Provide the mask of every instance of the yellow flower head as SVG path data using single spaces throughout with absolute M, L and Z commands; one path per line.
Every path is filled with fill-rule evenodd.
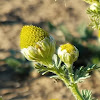
M 52 57 L 54 53 L 55 49 L 55 42 L 53 38 L 45 31 L 41 28 L 31 25 L 26 25 L 25 27 L 24 25 L 21 31 L 20 40 L 20 45 L 22 54 L 29 60 L 38 62 L 42 64 L 47 65 L 52 62 Z
M 73 64 L 73 61 L 74 63 L 77 59 L 79 55 L 79 52 L 77 48 L 71 44 L 69 43 L 62 45 L 58 48 L 58 55 L 63 62 L 67 64 L 66 65 L 70 64 L 69 65 Z
M 61 51 L 64 50 L 65 50 L 69 53 L 76 51 L 75 50 L 75 48 L 72 44 L 68 43 L 60 46 L 61 47 Z
M 26 25 L 25 27 L 24 25 L 21 31 L 20 40 L 20 44 L 21 50 L 23 48 L 27 48 L 29 46 L 35 46 L 35 44 L 39 41 L 43 40 L 44 38 L 49 36 L 49 34 L 41 28 L 31 25 Z

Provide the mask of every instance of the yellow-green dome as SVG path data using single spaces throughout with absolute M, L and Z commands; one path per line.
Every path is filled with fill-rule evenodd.
M 35 46 L 35 44 L 39 41 L 43 40 L 44 38 L 49 36 L 49 34 L 41 28 L 39 27 L 38 27 L 31 25 L 27 25 L 23 26 L 23 27 L 21 31 L 20 40 L 20 45 L 21 49 L 26 48 L 29 46 Z
M 58 49 L 58 55 L 61 60 L 68 66 L 71 65 L 78 59 L 79 53 L 78 49 L 73 45 L 69 43 L 61 45 Z
M 74 50 L 75 52 L 75 48 L 72 44 L 68 43 L 60 46 L 61 48 L 61 50 L 65 50 L 69 53 L 73 52 Z

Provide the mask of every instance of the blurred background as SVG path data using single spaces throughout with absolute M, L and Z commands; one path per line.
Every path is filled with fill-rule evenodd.
M 4 96 L 3 97 L 4 100 L 74 100 L 74 98 L 70 92 L 66 87 L 61 81 L 57 81 L 49 78 L 50 75 L 52 75 L 51 73 L 47 74 L 48 75 L 43 76 L 37 72 L 34 68 L 34 63 L 28 61 L 21 55 L 20 51 L 19 42 L 20 32 L 23 25 L 33 25 L 38 26 L 49 32 L 55 39 L 56 41 L 56 47 L 57 49 L 60 45 L 64 43 L 69 42 L 76 46 L 80 52 L 80 56 L 77 62 L 74 63 L 76 69 L 81 66 L 91 65 L 93 64 L 97 64 L 97 66 L 100 66 L 100 44 L 98 41 L 98 32 L 93 30 L 91 27 L 88 27 L 89 23 L 88 15 L 86 14 L 86 10 L 89 5 L 84 2 L 85 1 L 79 0 L 26 0 L 0 0 L 0 96 Z M 92 90 L 93 96 L 99 99 L 100 99 L 100 73 L 99 71 L 95 71 L 91 73 L 92 77 L 88 79 L 84 82 L 79 84 L 79 88 L 82 89 L 87 89 Z

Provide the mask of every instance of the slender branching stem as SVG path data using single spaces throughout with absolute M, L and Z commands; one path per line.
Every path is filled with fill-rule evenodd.
M 69 88 L 73 94 L 76 99 L 77 100 L 84 100 L 84 99 L 81 95 L 78 89 L 77 84 L 74 84 L 69 87 Z
M 84 100 L 80 93 L 78 89 L 78 87 L 74 80 L 73 68 L 72 64 L 68 64 L 70 65 L 67 65 L 68 73 L 70 80 L 70 86 L 69 87 L 74 96 L 75 96 L 76 100 Z
M 70 80 L 70 84 L 73 84 L 74 83 L 73 72 L 72 65 L 70 63 L 68 66 L 67 64 L 68 73 Z
M 84 100 L 80 93 L 78 89 L 77 84 L 72 83 L 71 85 L 67 78 L 63 76 L 58 73 L 56 73 L 65 84 L 68 88 L 69 86 L 69 88 L 73 94 L 75 96 L 76 100 Z M 72 79 L 72 78 L 71 77 L 71 79 Z
M 60 70 L 55 69 L 57 70 L 53 70 L 50 72 L 52 72 L 59 76 L 59 77 L 71 91 L 76 99 L 77 100 L 84 100 L 84 99 L 81 95 L 78 89 L 77 85 L 74 81 L 73 74 L 72 66 L 69 66 L 68 69 L 69 79 L 65 78 L 67 77 L 65 76 L 58 71 Z

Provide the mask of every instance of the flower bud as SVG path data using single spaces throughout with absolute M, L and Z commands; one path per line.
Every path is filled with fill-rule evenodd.
M 26 25 L 25 27 L 24 25 L 21 31 L 20 40 L 21 53 L 29 60 L 33 61 L 38 62 L 44 65 L 47 65 L 52 62 L 52 57 L 55 51 L 55 42 L 54 40 L 47 32 L 40 28 L 32 25 Z
M 78 59 L 79 53 L 78 49 L 76 47 L 69 43 L 62 45 L 58 48 L 58 55 L 61 60 L 67 65 L 72 65 L 73 63 L 74 62 Z

